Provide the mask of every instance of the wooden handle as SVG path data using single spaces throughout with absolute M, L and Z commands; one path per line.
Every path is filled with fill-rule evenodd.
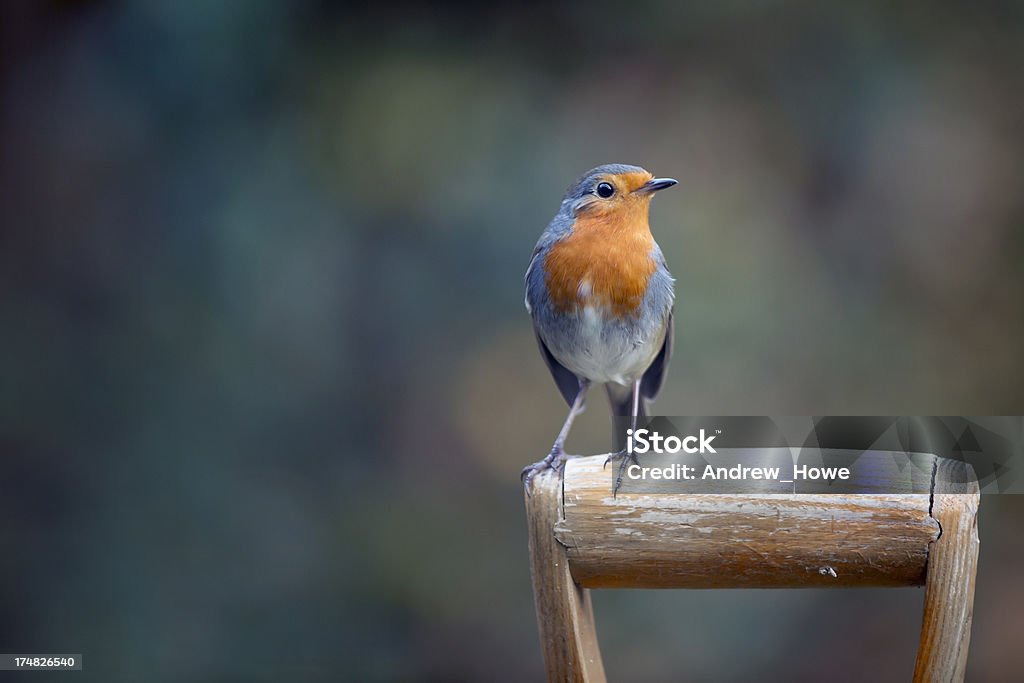
M 914 682 L 962 682 L 967 658 L 979 544 L 976 523 L 980 495 L 971 468 L 963 463 L 932 458 L 927 493 L 840 493 L 828 495 L 761 493 L 681 494 L 677 491 L 611 494 L 613 468 L 604 469 L 605 455 L 568 460 L 564 480 L 548 471 L 535 478 L 532 495 L 526 497 L 534 595 L 548 681 L 605 682 L 588 588 L 684 588 L 926 585 L 924 616 Z
M 563 518 L 555 527 L 555 536 L 564 547 L 573 579 L 585 588 L 690 588 L 854 586 L 908 586 L 924 584 L 930 545 L 939 537 L 939 525 L 930 514 L 930 494 L 681 494 L 677 492 L 611 495 L 612 467 L 604 468 L 605 456 L 570 459 L 565 469 Z
M 950 490 L 963 491 L 962 481 L 972 482 L 973 474 L 965 463 L 942 460 L 937 470 L 932 513 L 941 527 L 941 535 L 932 546 L 928 564 L 922 631 L 913 680 L 917 683 L 936 681 L 958 683 L 964 680 L 973 612 L 973 602 L 979 547 L 977 516 L 980 497 L 977 483 L 969 484 L 971 493 L 949 493 Z
M 602 683 L 606 680 L 598 643 L 589 591 L 577 586 L 570 575 L 564 549 L 556 540 L 552 530 L 560 520 L 562 482 L 558 475 L 548 470 L 533 478 L 532 495 L 525 496 L 529 530 L 529 545 L 536 612 L 548 681 L 588 683 Z

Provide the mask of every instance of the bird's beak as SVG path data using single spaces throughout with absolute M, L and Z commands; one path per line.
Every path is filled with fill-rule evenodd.
M 634 192 L 644 194 L 648 194 L 677 185 L 677 180 L 670 178 L 654 178 L 643 185 Z

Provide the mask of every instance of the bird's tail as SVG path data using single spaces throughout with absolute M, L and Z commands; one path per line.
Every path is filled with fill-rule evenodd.
M 627 436 L 626 431 L 630 426 L 633 407 L 632 386 L 623 386 L 613 383 L 606 383 L 605 387 L 609 398 L 612 416 L 613 428 L 613 453 L 625 449 Z M 638 405 L 638 425 L 647 417 L 647 400 L 641 395 Z

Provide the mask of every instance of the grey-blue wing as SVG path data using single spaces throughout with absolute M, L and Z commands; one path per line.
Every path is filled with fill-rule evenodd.
M 659 392 L 663 384 L 671 357 L 674 339 L 673 312 L 670 311 L 667 322 L 667 327 L 664 341 L 660 351 L 642 377 L 640 391 L 642 397 L 648 399 L 654 399 Z
M 535 336 L 542 356 L 561 394 L 569 406 L 573 405 L 579 390 L 580 381 L 577 375 L 560 364 L 553 356 L 541 337 L 534 323 Z

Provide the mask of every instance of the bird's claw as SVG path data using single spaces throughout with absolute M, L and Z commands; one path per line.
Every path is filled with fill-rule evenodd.
M 559 475 L 562 473 L 567 456 L 563 449 L 559 448 L 553 448 L 545 458 L 537 462 L 523 468 L 521 472 L 521 477 L 526 494 L 530 495 L 532 488 L 532 482 L 536 475 L 548 469 L 555 471 Z
M 613 497 L 616 496 L 617 492 L 621 486 L 624 473 L 631 464 L 639 465 L 637 457 L 635 453 L 627 449 L 623 449 L 615 453 L 610 453 L 607 457 L 603 465 L 604 470 L 609 463 L 621 458 L 613 487 Z

